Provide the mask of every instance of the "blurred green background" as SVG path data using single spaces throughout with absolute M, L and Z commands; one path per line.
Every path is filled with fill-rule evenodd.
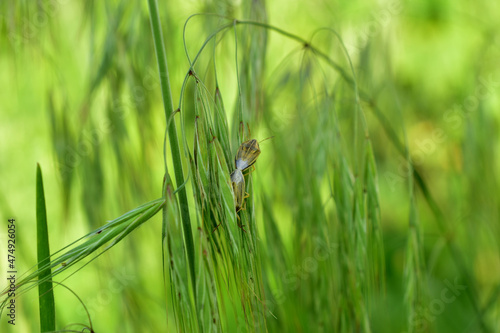
M 348 303 L 335 303 L 335 291 L 344 289 L 334 265 L 308 269 L 308 258 L 314 257 L 316 235 L 336 229 L 338 202 L 333 202 L 337 166 L 325 141 L 339 139 L 319 113 L 295 105 L 313 105 L 323 88 L 338 91 L 332 111 L 341 130 L 345 157 L 355 162 L 356 136 L 363 135 L 351 128 L 356 99 L 343 78 L 305 51 L 302 44 L 274 32 L 243 25 L 238 28 L 238 59 L 235 53 L 234 30 L 222 33 L 215 52 L 208 50 L 202 54 L 196 68 L 213 94 L 211 60 L 217 60 L 217 76 L 233 138 L 239 126 L 234 111 L 241 105 L 252 136 L 258 139 L 275 136 L 261 145 L 262 152 L 253 175 L 253 205 L 260 236 L 265 297 L 275 294 L 266 321 L 268 331 L 346 331 L 401 332 L 500 332 L 500 177 L 500 31 L 500 4 L 492 1 L 316 1 L 312 2 L 258 1 L 191 1 L 159 2 L 175 109 L 189 64 L 184 51 L 183 28 L 188 17 L 195 13 L 216 13 L 226 17 L 264 22 L 306 39 L 329 55 L 350 76 L 350 65 L 333 33 L 316 30 L 328 26 L 340 35 L 350 56 L 361 95 L 360 105 L 374 156 L 381 231 L 383 277 L 366 302 L 368 326 L 344 323 L 359 316 L 332 318 L 350 308 Z M 143 203 L 161 196 L 164 172 L 163 151 L 165 120 L 147 3 L 143 1 L 113 1 L 43 0 L 0 3 L 0 205 L 2 221 L 17 219 L 17 271 L 22 272 L 36 264 L 35 233 L 35 166 L 40 162 L 44 177 L 52 252 Z M 86 303 L 96 332 L 148 332 L 175 331 L 172 307 L 165 303 L 161 251 L 161 219 L 158 215 L 111 250 L 63 282 Z M 16 328 L 9 326 L 5 316 L 0 317 L 0 332 L 38 331 L 37 293 L 33 290 L 18 300 Z M 194 17 L 185 31 L 185 44 L 192 60 L 206 38 L 222 23 L 231 22 L 214 16 Z M 58 328 L 88 320 L 77 299 L 63 288 L 55 288 Z M 2 223 L 0 276 L 5 276 L 6 223 Z M 194 118 L 186 101 L 186 138 L 192 143 Z M 310 80 L 314 82 L 308 100 L 300 100 L 295 89 Z M 420 178 L 414 178 L 405 156 L 406 146 Z M 272 217 L 278 238 L 265 227 Z M 228 319 L 226 330 L 233 331 L 240 327 Z M 359 254 L 371 259 L 370 248 L 363 248 Z M 274 265 L 284 253 L 283 267 Z M 299 283 L 279 283 L 288 277 Z

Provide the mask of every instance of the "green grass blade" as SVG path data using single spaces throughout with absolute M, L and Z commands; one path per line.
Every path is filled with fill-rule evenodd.
M 37 164 L 36 187 L 36 207 L 37 229 L 37 254 L 38 264 L 40 269 L 49 263 L 50 257 L 49 241 L 47 224 L 46 207 L 44 193 L 42 174 L 41 169 L 39 164 Z M 47 279 L 47 281 L 40 283 L 38 287 L 39 291 L 39 302 L 40 328 L 41 332 L 55 331 L 55 305 L 52 282 L 50 281 L 51 273 L 50 267 L 48 267 L 40 273 L 39 278 L 40 280 Z
M 138 207 L 109 222 L 105 225 L 91 232 L 52 254 L 52 260 L 48 260 L 38 266 L 37 270 L 35 265 L 23 274 L 19 276 L 16 287 L 16 296 L 20 296 L 35 287 L 54 278 L 57 275 L 71 268 L 78 263 L 92 255 L 90 261 L 94 260 L 103 253 L 111 248 L 137 228 L 150 219 L 160 211 L 165 203 L 165 199 L 161 198 L 149 202 Z M 0 302 L 0 315 L 7 304 L 8 298 L 6 296 L 8 288 L 5 288 L 0 294 L 3 298 Z M 54 270 L 47 276 L 41 277 L 40 275 L 47 270 Z M 103 251 L 96 253 L 100 248 Z M 36 279 L 36 283 L 32 283 Z M 76 269 L 83 268 L 83 266 Z
M 164 45 L 157 1 L 155 0 L 148 0 L 149 11 L 152 31 L 159 70 L 164 109 L 167 123 L 173 113 L 174 113 L 170 86 L 167 63 L 166 53 Z M 184 238 L 189 265 L 193 290 L 196 290 L 195 267 L 195 255 L 193 238 L 189 213 L 189 206 L 185 187 L 178 192 L 179 202 L 180 206 L 183 226 Z M 182 164 L 175 121 L 170 121 L 168 128 L 168 135 L 170 143 L 176 181 L 178 186 L 184 183 L 184 177 L 182 169 Z

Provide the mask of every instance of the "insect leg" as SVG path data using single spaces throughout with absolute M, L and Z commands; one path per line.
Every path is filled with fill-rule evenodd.
M 243 227 L 245 226 L 239 222 L 241 222 L 241 221 L 240 217 L 238 213 L 240 211 L 245 209 L 241 207 L 237 210 L 236 214 L 237 213 L 236 215 L 238 220 L 237 223 L 238 227 L 243 230 L 243 232 L 247 233 L 246 232 L 246 231 Z
M 248 175 L 255 171 L 256 170 L 255 165 L 251 165 L 253 166 L 249 167 L 243 171 L 245 172 L 244 175 Z

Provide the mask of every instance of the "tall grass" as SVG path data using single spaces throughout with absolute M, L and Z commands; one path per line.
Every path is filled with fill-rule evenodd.
M 346 21 L 335 22 L 340 31 L 328 29 L 301 31 L 269 24 L 269 5 L 257 0 L 237 8 L 227 4 L 209 8 L 218 14 L 192 15 L 182 26 L 172 4 L 148 0 L 147 7 L 139 2 L 123 2 L 72 4 L 70 9 L 85 11 L 77 32 L 85 37 L 87 56 L 65 60 L 73 70 L 42 78 L 49 83 L 43 93 L 61 191 L 60 205 L 63 229 L 76 229 L 74 208 L 80 204 L 86 226 L 72 235 L 78 240 L 51 254 L 50 261 L 37 260 L 19 277 L 17 298 L 31 300 L 34 286 L 47 286 L 50 280 L 68 283 L 95 267 L 104 281 L 113 277 L 105 259 L 112 253 L 111 267 L 133 266 L 135 284 L 111 295 L 126 306 L 101 311 L 132 315 L 110 327 L 93 318 L 94 329 L 137 331 L 142 329 L 178 331 L 240 331 L 399 332 L 464 331 L 494 332 L 499 324 L 497 319 L 499 286 L 496 271 L 485 275 L 484 269 L 498 262 L 497 224 L 498 162 L 494 151 L 497 119 L 487 98 L 478 101 L 478 110 L 464 118 L 462 135 L 434 119 L 443 129 L 450 167 L 445 182 L 440 182 L 436 165 L 428 155 L 418 161 L 413 140 L 422 105 L 429 105 L 428 118 L 441 111 L 432 104 L 454 99 L 447 96 L 438 99 L 423 86 L 413 86 L 412 72 L 392 73 L 393 60 L 386 55 L 385 35 L 379 34 L 353 52 L 346 41 L 350 33 L 342 28 Z M 252 137 L 260 140 L 273 136 L 260 144 L 262 152 L 253 172 L 245 174 L 246 193 L 245 209 L 236 212 L 230 176 L 235 167 L 233 159 L 241 142 Z M 33 50 L 68 49 L 67 34 L 56 33 L 57 19 L 37 31 L 39 38 L 15 46 L 18 58 L 26 59 Z M 3 4 L 3 8 L 17 12 L 8 23 L 10 32 L 22 29 L 24 13 L 41 8 Z M 68 299 L 59 298 L 56 290 L 57 329 L 81 320 L 61 309 Z M 482 83 L 479 79 L 467 89 L 457 93 L 463 100 Z M 418 17 L 427 15 L 425 10 L 412 3 L 407 8 Z M 49 52 L 41 62 L 51 64 L 63 57 Z M 485 195 L 478 174 L 491 174 Z M 473 74 L 480 77 L 493 68 L 488 63 Z M 161 244 L 153 255 L 144 255 L 152 243 Z M 88 74 L 74 70 L 84 59 Z M 48 231 L 52 240 L 61 238 L 55 228 Z M 9 301 L 2 293 L 2 310 Z M 84 284 L 71 286 L 77 294 Z M 134 320 L 139 312 L 148 320 Z M 55 195 L 44 195 L 50 205 Z M 121 216 L 106 223 L 107 216 Z M 483 38 L 484 50 L 491 40 Z M 445 25 L 438 16 L 435 25 Z

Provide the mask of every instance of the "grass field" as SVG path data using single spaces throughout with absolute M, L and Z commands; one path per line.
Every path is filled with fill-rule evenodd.
M 0 332 L 399 332 L 500 332 L 500 66 L 499 4 L 489 1 L 383 1 L 379 2 L 187 1 L 93 1 L 45 0 L 0 3 L 0 208 L 3 228 L 0 232 Z M 261 152 L 252 168 L 244 171 L 244 193 L 235 192 L 231 179 L 239 146 L 246 140 L 257 139 Z M 242 210 L 235 210 L 235 198 L 244 202 Z

